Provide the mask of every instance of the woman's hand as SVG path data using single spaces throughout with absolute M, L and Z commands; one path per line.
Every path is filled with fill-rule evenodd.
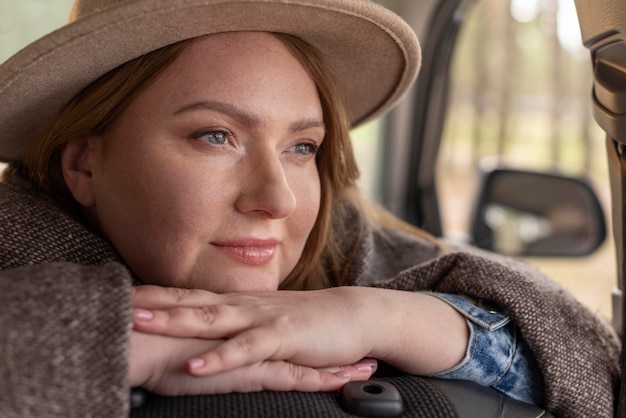
M 135 288 L 134 303 L 136 308 L 135 329 L 140 331 L 177 337 L 191 337 L 212 340 L 224 340 L 206 353 L 190 360 L 187 365 L 190 372 L 196 375 L 213 374 L 267 360 L 283 360 L 292 363 L 316 368 L 358 363 L 370 350 L 367 334 L 371 333 L 367 323 L 355 319 L 359 314 L 358 310 L 340 288 L 317 291 L 273 292 L 218 294 L 200 290 L 192 290 L 146 286 Z
M 367 380 L 375 370 L 376 363 L 371 359 L 349 366 L 318 369 L 302 366 L 284 361 L 262 361 L 206 377 L 195 377 L 188 374 L 185 369 L 186 362 L 190 358 L 204 353 L 219 345 L 222 341 L 187 338 L 178 338 L 149 334 L 133 331 L 131 337 L 129 380 L 132 387 L 140 386 L 154 393 L 171 396 L 180 395 L 211 394 L 237 392 L 251 392 L 264 390 L 281 391 L 332 391 L 338 389 L 350 380 Z
M 141 286 L 134 289 L 135 329 L 143 332 L 182 338 L 195 338 L 222 341 L 205 352 L 188 358 L 186 366 L 189 373 L 198 376 L 207 376 L 266 361 L 283 361 L 313 368 L 322 368 L 356 363 L 367 357 L 383 360 L 405 372 L 415 374 L 436 373 L 458 364 L 464 356 L 468 341 L 468 330 L 464 318 L 445 302 L 426 294 L 364 287 L 342 287 L 311 291 L 278 291 L 251 293 L 216 294 L 208 291 L 147 286 Z

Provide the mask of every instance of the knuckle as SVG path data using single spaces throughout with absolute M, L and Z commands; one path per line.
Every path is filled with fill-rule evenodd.
M 226 315 L 226 307 L 222 305 L 207 305 L 194 309 L 195 314 L 202 323 L 209 325 L 213 325 L 217 320 Z
M 231 340 L 235 345 L 235 348 L 240 355 L 244 357 L 248 357 L 255 352 L 256 342 L 256 338 L 255 338 L 247 333 L 244 333 L 239 335 Z
M 288 380 L 291 382 L 294 387 L 298 385 L 302 380 L 303 378 L 303 368 L 300 366 L 290 362 L 286 363 Z
M 191 291 L 190 289 L 180 288 L 171 287 L 167 288 L 167 290 L 170 294 L 171 298 L 176 302 L 174 303 L 181 303 L 185 301 L 188 297 L 190 295 Z

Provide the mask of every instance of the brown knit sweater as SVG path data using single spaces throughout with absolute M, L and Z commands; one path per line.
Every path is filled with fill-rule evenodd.
M 128 415 L 129 392 L 127 384 L 128 341 L 132 323 L 130 293 L 133 277 L 109 243 L 91 232 L 80 222 L 22 181 L 12 178 L 0 183 L 0 374 L 0 416 L 124 417 Z M 428 242 L 394 232 L 375 232 L 368 230 L 359 242 L 350 266 L 350 283 L 410 290 L 430 290 L 464 294 L 497 302 L 514 318 L 537 359 L 545 379 L 547 408 L 559 417 L 611 417 L 613 413 L 613 396 L 618 377 L 619 340 L 609 325 L 584 307 L 561 287 L 527 264 L 494 255 L 464 249 L 440 256 Z M 348 220 L 345 237 L 351 237 L 351 224 Z

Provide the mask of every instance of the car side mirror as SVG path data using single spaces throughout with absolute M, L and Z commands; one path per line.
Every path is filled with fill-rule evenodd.
M 586 179 L 569 177 L 558 174 L 517 170 L 506 168 L 497 168 L 483 172 L 483 179 L 471 224 L 471 238 L 475 246 L 507 255 L 518 256 L 570 257 L 588 255 L 597 249 L 606 239 L 606 223 L 604 214 L 597 196 Z

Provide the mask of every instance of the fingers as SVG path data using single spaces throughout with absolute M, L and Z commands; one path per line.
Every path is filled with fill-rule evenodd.
M 267 309 L 250 309 L 246 307 L 219 304 L 192 308 L 178 307 L 162 310 L 135 309 L 134 330 L 142 332 L 180 338 L 198 338 L 210 340 L 225 340 L 211 350 L 190 359 L 186 365 L 187 372 L 195 376 L 208 376 L 267 360 L 283 360 L 312 367 L 319 367 L 329 364 L 348 364 L 364 355 L 366 351 L 358 344 L 350 343 L 359 340 L 342 333 L 342 339 L 336 340 L 327 334 L 328 326 L 306 328 L 307 323 L 295 320 L 288 315 L 273 313 L 269 315 Z
M 365 372 L 350 366 L 335 368 L 338 370 L 332 371 L 319 370 L 283 361 L 269 361 L 260 363 L 261 372 L 252 368 L 252 373 L 248 377 L 255 381 L 255 377 L 262 377 L 262 382 L 260 390 L 283 391 L 302 391 L 307 392 L 332 391 L 340 389 L 343 385 L 351 380 L 362 380 L 371 377 L 371 370 Z
M 296 350 L 289 347 L 281 346 L 280 342 L 276 340 L 265 338 L 263 334 L 257 329 L 239 335 L 216 346 L 209 351 L 186 362 L 186 371 L 193 376 L 205 376 L 219 373 L 267 360 L 285 360 L 292 363 L 305 364 L 310 367 L 320 366 L 317 370 L 337 373 L 342 370 L 349 371 L 351 376 L 357 374 L 362 378 L 366 373 L 368 378 L 377 370 L 377 360 L 370 358 L 365 358 L 351 365 L 340 368 L 321 368 L 331 361 L 341 363 L 347 360 L 336 356 L 330 357 L 322 352 L 321 356 L 310 352 L 303 357 Z
M 258 363 L 252 366 L 240 369 L 245 371 L 245 379 L 250 382 L 256 382 L 254 385 L 256 390 L 288 391 L 302 391 L 307 392 L 330 391 L 338 390 L 346 383 L 350 381 L 369 379 L 376 369 L 376 361 L 371 359 L 364 359 L 364 361 L 353 365 L 319 369 L 311 368 L 283 361 L 270 361 Z
M 367 380 L 373 375 L 376 370 L 377 364 L 375 359 L 364 359 L 352 365 L 321 369 L 314 369 L 287 362 L 270 362 L 269 367 L 272 376 L 278 376 L 277 382 L 268 381 L 269 386 L 264 389 L 268 390 L 296 390 L 306 392 L 326 392 L 340 389 L 343 385 L 350 381 L 361 380 Z
M 200 338 L 209 340 L 229 339 L 210 351 L 187 362 L 187 371 L 196 376 L 204 376 L 218 373 L 267 360 L 288 360 L 295 355 L 296 350 L 289 346 L 289 339 L 279 338 L 281 331 L 280 326 L 271 321 L 263 326 L 252 326 L 255 319 L 228 305 L 211 305 L 194 308 L 175 308 L 164 310 L 155 310 L 135 309 L 134 330 L 142 332 L 180 338 Z M 316 363 L 306 364 L 314 367 Z
M 376 361 L 372 359 L 364 359 L 352 365 L 316 369 L 284 361 L 263 361 L 214 375 L 200 377 L 192 376 L 185 372 L 185 361 L 190 357 L 209 350 L 220 342 L 195 339 L 181 339 L 133 332 L 129 362 L 130 366 L 129 376 L 132 386 L 142 385 L 145 389 L 164 395 L 187 395 L 259 391 L 263 390 L 284 391 L 330 391 L 337 390 L 349 381 L 369 379 L 376 369 Z
M 375 369 L 370 362 L 348 366 L 329 368 L 319 370 L 283 361 L 265 361 L 215 375 L 200 378 L 178 373 L 166 374 L 158 381 L 149 383 L 145 388 L 155 393 L 171 396 L 205 394 L 215 394 L 237 392 L 253 392 L 265 390 L 274 391 L 294 391 L 313 392 L 334 391 L 339 389 L 347 382 L 357 380 L 367 380 L 372 374 Z
M 349 329 L 342 332 L 330 332 L 336 320 L 332 315 L 320 316 L 319 311 L 328 311 L 314 304 L 305 310 L 304 303 L 295 302 L 284 294 L 257 295 L 245 294 L 219 295 L 203 291 L 143 286 L 137 288 L 133 297 L 136 303 L 134 329 L 145 333 L 180 338 L 188 338 L 223 341 L 209 349 L 186 358 L 185 368 L 189 374 L 198 377 L 215 375 L 266 361 L 284 361 L 310 367 L 321 367 L 329 364 L 349 364 L 369 353 L 359 338 Z
M 205 305 L 197 307 L 177 307 L 169 309 L 155 309 L 135 308 L 134 313 L 134 329 L 142 332 L 165 335 L 176 337 L 202 338 L 211 339 L 227 337 L 236 332 L 251 327 L 253 319 L 234 306 L 217 304 L 215 305 Z
M 354 373 L 355 369 L 358 372 L 353 374 L 369 373 L 368 378 L 376 372 L 378 365 L 377 359 L 365 357 L 358 362 L 348 366 L 336 367 L 330 367 L 318 368 L 319 371 L 325 371 L 335 373 L 345 370 L 350 371 L 351 369 Z
M 165 309 L 174 306 L 182 306 L 197 307 L 220 302 L 223 298 L 218 294 L 203 290 L 156 286 L 152 285 L 143 285 L 132 288 L 132 292 L 133 306 L 149 309 Z
M 245 332 L 225 341 L 214 349 L 206 353 L 192 359 L 187 362 L 187 372 L 195 376 L 204 376 L 214 374 L 267 360 L 289 360 L 294 353 L 290 353 L 284 345 L 281 348 L 281 340 L 274 338 L 266 338 L 267 334 L 260 328 L 256 328 Z M 314 363 L 308 363 L 309 366 Z

